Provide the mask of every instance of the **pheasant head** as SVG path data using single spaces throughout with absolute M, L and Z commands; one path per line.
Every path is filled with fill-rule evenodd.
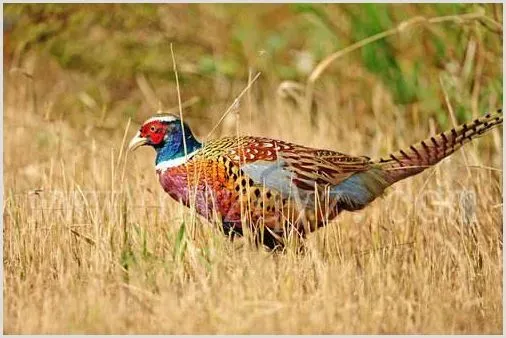
M 162 169 L 183 164 L 186 160 L 197 152 L 203 145 L 196 139 L 191 130 L 187 125 L 182 123 L 177 116 L 167 115 L 155 115 L 144 122 L 137 133 L 130 142 L 128 148 L 132 151 L 141 146 L 148 145 L 153 147 L 157 153 L 155 163 L 157 169 Z

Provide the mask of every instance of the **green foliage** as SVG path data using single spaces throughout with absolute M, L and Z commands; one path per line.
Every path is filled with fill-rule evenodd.
M 388 40 L 383 39 L 365 46 L 361 51 L 362 60 L 366 68 L 372 72 L 379 75 L 384 82 L 393 90 L 395 100 L 402 104 L 409 103 L 416 99 L 414 84 L 410 79 L 410 74 L 404 74 L 400 67 L 395 54 L 395 49 Z M 363 4 L 360 13 L 352 13 L 353 39 L 358 41 L 382 32 L 394 26 L 390 17 L 389 8 L 383 4 Z
M 186 249 L 187 244 L 186 233 L 185 223 L 183 222 L 180 227 L 177 234 L 175 239 L 174 250 L 173 256 L 175 260 L 180 261 L 184 256 Z
M 131 266 L 136 263 L 136 258 L 133 252 L 129 246 L 124 247 L 124 248 L 121 253 L 120 260 L 120 264 L 124 269 L 128 271 Z
M 219 4 L 213 5 L 191 4 L 9 4 L 4 5 L 4 20 L 8 22 L 10 41 L 6 48 L 7 55 L 18 55 L 20 64 L 28 54 L 34 53 L 40 56 L 39 67 L 50 60 L 57 62 L 63 71 L 79 75 L 76 91 L 84 91 L 103 106 L 122 117 L 133 117 L 144 102 L 135 78 L 142 73 L 153 86 L 158 99 L 168 108 L 177 105 L 175 92 L 173 67 L 170 46 L 174 47 L 183 98 L 197 96 L 204 99 L 196 114 L 204 116 L 206 103 L 217 98 L 211 80 L 218 77 L 228 85 L 246 82 L 250 70 L 262 72 L 265 83 L 278 84 L 284 80 L 306 81 L 309 72 L 300 68 L 297 53 L 302 52 L 312 57 L 312 67 L 332 53 L 371 36 L 396 27 L 402 22 L 418 16 L 432 17 L 464 14 L 482 10 L 495 21 L 498 5 L 462 4 L 307 4 L 299 3 L 286 5 Z M 480 53 L 488 56 L 480 79 L 483 90 L 499 90 L 503 69 L 489 57 L 502 58 L 501 36 L 476 22 L 463 23 L 455 22 L 414 27 L 367 45 L 338 60 L 326 69 L 320 81 L 352 78 L 351 86 L 360 85 L 365 96 L 370 95 L 370 75 L 390 93 L 395 104 L 407 107 L 418 105 L 427 112 L 446 114 L 439 77 L 448 75 L 448 64 L 463 64 L 472 40 L 479 42 Z M 469 99 L 474 83 L 472 78 L 457 88 L 450 99 L 460 99 L 456 111 L 469 113 Z M 67 92 L 56 104 L 66 112 L 60 116 L 75 117 L 82 105 L 75 102 L 79 95 Z M 365 74 L 356 78 L 351 70 L 354 66 L 363 69 Z M 483 91 L 478 98 L 480 108 L 488 105 Z M 106 98 L 97 99 L 93 92 L 107 92 Z M 219 99 L 230 100 L 221 94 Z M 10 64 L 8 68 L 22 65 Z

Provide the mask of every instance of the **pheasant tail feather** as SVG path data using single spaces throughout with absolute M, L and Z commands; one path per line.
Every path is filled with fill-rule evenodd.
M 495 127 L 502 124 L 503 120 L 502 110 L 498 110 L 497 112 L 488 114 L 469 123 L 463 124 L 457 127 L 439 134 L 413 145 L 406 149 L 403 149 L 391 154 L 388 158 L 382 158 L 374 162 L 385 172 L 385 179 L 391 184 L 408 177 L 419 173 L 428 167 L 437 163 L 459 149 L 465 144 L 476 138 L 481 136 Z

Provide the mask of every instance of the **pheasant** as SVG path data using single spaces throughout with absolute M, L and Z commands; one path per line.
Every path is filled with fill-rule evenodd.
M 371 159 L 365 156 L 353 156 L 330 150 L 316 149 L 269 138 L 248 136 L 226 137 L 200 142 L 194 135 L 188 125 L 174 115 L 156 115 L 145 121 L 129 144 L 129 151 L 144 145 L 152 146 L 156 152 L 155 168 L 162 188 L 173 198 L 187 206 L 193 205 L 199 214 L 210 220 L 218 220 L 227 235 L 243 235 L 246 227 L 256 234 L 257 242 L 272 248 L 284 245 L 289 234 L 294 233 L 303 236 L 325 225 L 343 211 L 355 211 L 363 208 L 383 193 L 387 187 L 403 179 L 417 174 L 453 153 L 467 143 L 503 123 L 502 109 L 475 120 L 434 136 L 380 159 Z

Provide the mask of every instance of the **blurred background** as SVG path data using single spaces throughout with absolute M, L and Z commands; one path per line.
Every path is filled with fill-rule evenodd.
M 24 103 L 48 120 L 61 119 L 76 127 L 115 128 L 117 122 L 131 117 L 138 122 L 159 108 L 168 109 L 178 106 L 170 47 L 172 42 L 179 73 L 182 101 L 187 103 L 187 115 L 213 121 L 220 116 L 220 107 L 226 107 L 244 86 L 251 74 L 262 73 L 259 83 L 255 87 L 255 99 L 260 100 L 263 95 L 274 96 L 281 82 L 288 80 L 304 83 L 315 66 L 327 56 L 360 40 L 395 27 L 402 22 L 417 16 L 431 17 L 456 15 L 475 12 L 485 14 L 489 19 L 436 23 L 413 27 L 363 47 L 342 57 L 327 68 L 317 84 L 324 92 L 326 83 L 335 83 L 334 92 L 325 92 L 339 97 L 338 105 L 353 105 L 356 114 L 371 114 L 373 90 L 377 86 L 405 114 L 416 108 L 426 116 L 435 116 L 440 124 L 446 126 L 447 107 L 443 98 L 442 83 L 447 91 L 458 119 L 463 120 L 500 104 L 502 100 L 502 47 L 501 4 L 433 4 L 392 5 L 384 4 L 341 5 L 307 4 L 252 5 L 240 4 L 203 5 L 199 4 L 90 4 L 76 5 L 54 4 L 4 4 L 4 73 L 6 105 Z M 28 81 L 24 73 L 28 74 L 33 86 L 27 96 L 12 95 L 16 85 Z M 263 111 L 254 121 L 260 123 L 276 112 Z

